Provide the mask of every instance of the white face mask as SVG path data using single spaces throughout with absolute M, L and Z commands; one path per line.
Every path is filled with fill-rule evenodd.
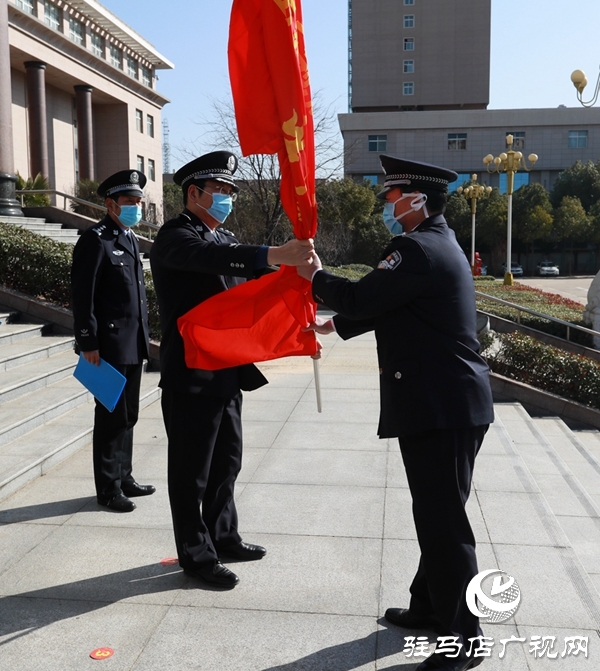
M 384 211 L 383 216 L 385 225 L 392 234 L 397 235 L 401 234 L 403 229 L 401 224 L 399 223 L 401 219 L 412 211 L 417 211 L 423 208 L 425 218 L 429 218 L 429 214 L 425 204 L 427 200 L 427 195 L 420 193 L 406 193 L 393 202 L 387 202 L 384 207 Z M 398 216 L 394 216 L 395 207 L 397 203 L 408 198 L 412 198 L 410 205 L 411 209 L 404 212 Z

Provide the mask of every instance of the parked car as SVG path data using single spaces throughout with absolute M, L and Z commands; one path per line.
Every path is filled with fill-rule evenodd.
M 511 269 L 510 271 L 513 276 L 518 277 L 523 276 L 523 269 L 521 265 L 516 262 L 511 262 Z M 506 274 L 506 263 L 503 263 L 501 267 L 502 274 Z
M 487 265 L 482 265 L 481 270 L 481 276 L 487 276 L 488 273 L 488 269 Z
M 559 276 L 559 269 L 558 265 L 551 261 L 543 261 L 538 264 L 537 269 L 537 273 L 541 276 Z

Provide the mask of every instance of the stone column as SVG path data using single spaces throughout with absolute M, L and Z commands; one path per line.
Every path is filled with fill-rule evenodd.
M 93 125 L 92 120 L 92 87 L 85 85 L 79 85 L 74 87 L 76 94 L 77 129 L 78 147 L 79 179 L 95 179 L 94 160 Z
M 27 84 L 30 152 L 30 163 L 31 177 L 35 178 L 39 172 L 48 179 L 49 174 L 48 141 L 46 111 L 45 62 L 29 61 L 24 63 L 26 68 Z
M 8 26 L 8 13 L 7 0 L 0 0 L 0 216 L 24 216 L 19 204 L 15 197 L 15 188 L 16 178 L 14 166 L 14 156 L 12 122 L 12 94 Z

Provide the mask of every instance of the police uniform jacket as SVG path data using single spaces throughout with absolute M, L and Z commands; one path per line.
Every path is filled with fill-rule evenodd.
M 381 412 L 378 432 L 381 438 L 395 437 L 437 429 L 461 428 L 489 424 L 494 418 L 488 366 L 478 354 L 479 344 L 476 335 L 476 313 L 473 281 L 468 262 L 442 215 L 436 215 L 427 219 L 411 232 L 394 238 L 386 249 L 378 267 L 359 281 L 354 283 L 320 270 L 313 278 L 314 299 L 339 313 L 334 319 L 337 332 L 345 339 L 375 329 L 380 373 Z
M 113 364 L 141 364 L 144 358 L 148 358 L 149 347 L 148 316 L 143 272 L 137 240 L 132 232 L 126 240 L 121 228 L 107 215 L 103 220 L 83 233 L 74 248 L 71 278 L 75 338 L 80 351 L 99 350 L 101 357 Z
M 253 390 L 268 382 L 253 364 L 214 371 L 188 368 L 185 363 L 184 344 L 177 327 L 177 319 L 205 300 L 244 281 L 260 276 L 265 270 L 255 268 L 257 253 L 262 247 L 253 245 L 241 245 L 231 232 L 218 228 L 213 231 L 190 211 L 186 209 L 180 216 L 167 222 L 161 228 L 153 244 L 150 257 L 152 273 L 159 306 L 162 336 L 160 353 L 161 375 L 160 386 L 165 389 L 187 393 L 199 393 L 227 398 L 235 396 L 241 390 Z

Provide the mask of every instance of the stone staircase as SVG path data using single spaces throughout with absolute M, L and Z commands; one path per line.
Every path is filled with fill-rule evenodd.
M 74 337 L 54 334 L 52 326 L 47 324 L 20 323 L 19 315 L 0 308 L 0 499 L 7 496 L 30 480 L 45 473 L 48 469 L 91 441 L 94 402 L 92 395 L 71 375 L 78 360 L 73 351 Z M 148 372 L 143 376 L 140 405 L 144 407 L 159 398 L 158 373 Z
M 80 231 L 74 228 L 63 228 L 63 225 L 59 223 L 49 223 L 44 219 L 40 218 L 22 217 L 5 217 L 2 218 L 2 222 L 19 226 L 39 235 L 43 235 L 59 242 L 75 245 L 79 239 Z M 142 254 L 142 263 L 144 270 L 150 270 L 150 261 L 148 255 Z
M 49 223 L 44 219 L 40 218 L 20 217 L 3 217 L 1 221 L 22 227 L 35 233 L 49 237 L 56 241 L 74 245 L 77 242 L 80 232 L 76 229 L 63 228 L 61 223 Z
M 598 628 L 600 624 L 600 431 L 587 428 L 570 428 L 561 418 L 531 416 L 519 402 L 495 404 L 496 419 L 484 444 L 476 469 L 474 484 L 489 529 L 494 527 L 496 518 L 503 515 L 513 520 L 514 527 L 505 530 L 505 538 L 495 538 L 496 542 L 525 545 L 546 545 L 558 552 L 563 570 Z M 512 493 L 497 499 L 495 511 L 486 500 L 486 491 L 493 487 L 494 480 L 502 491 Z M 553 573 L 549 565 L 546 570 Z M 485 453 L 489 450 L 494 456 Z

